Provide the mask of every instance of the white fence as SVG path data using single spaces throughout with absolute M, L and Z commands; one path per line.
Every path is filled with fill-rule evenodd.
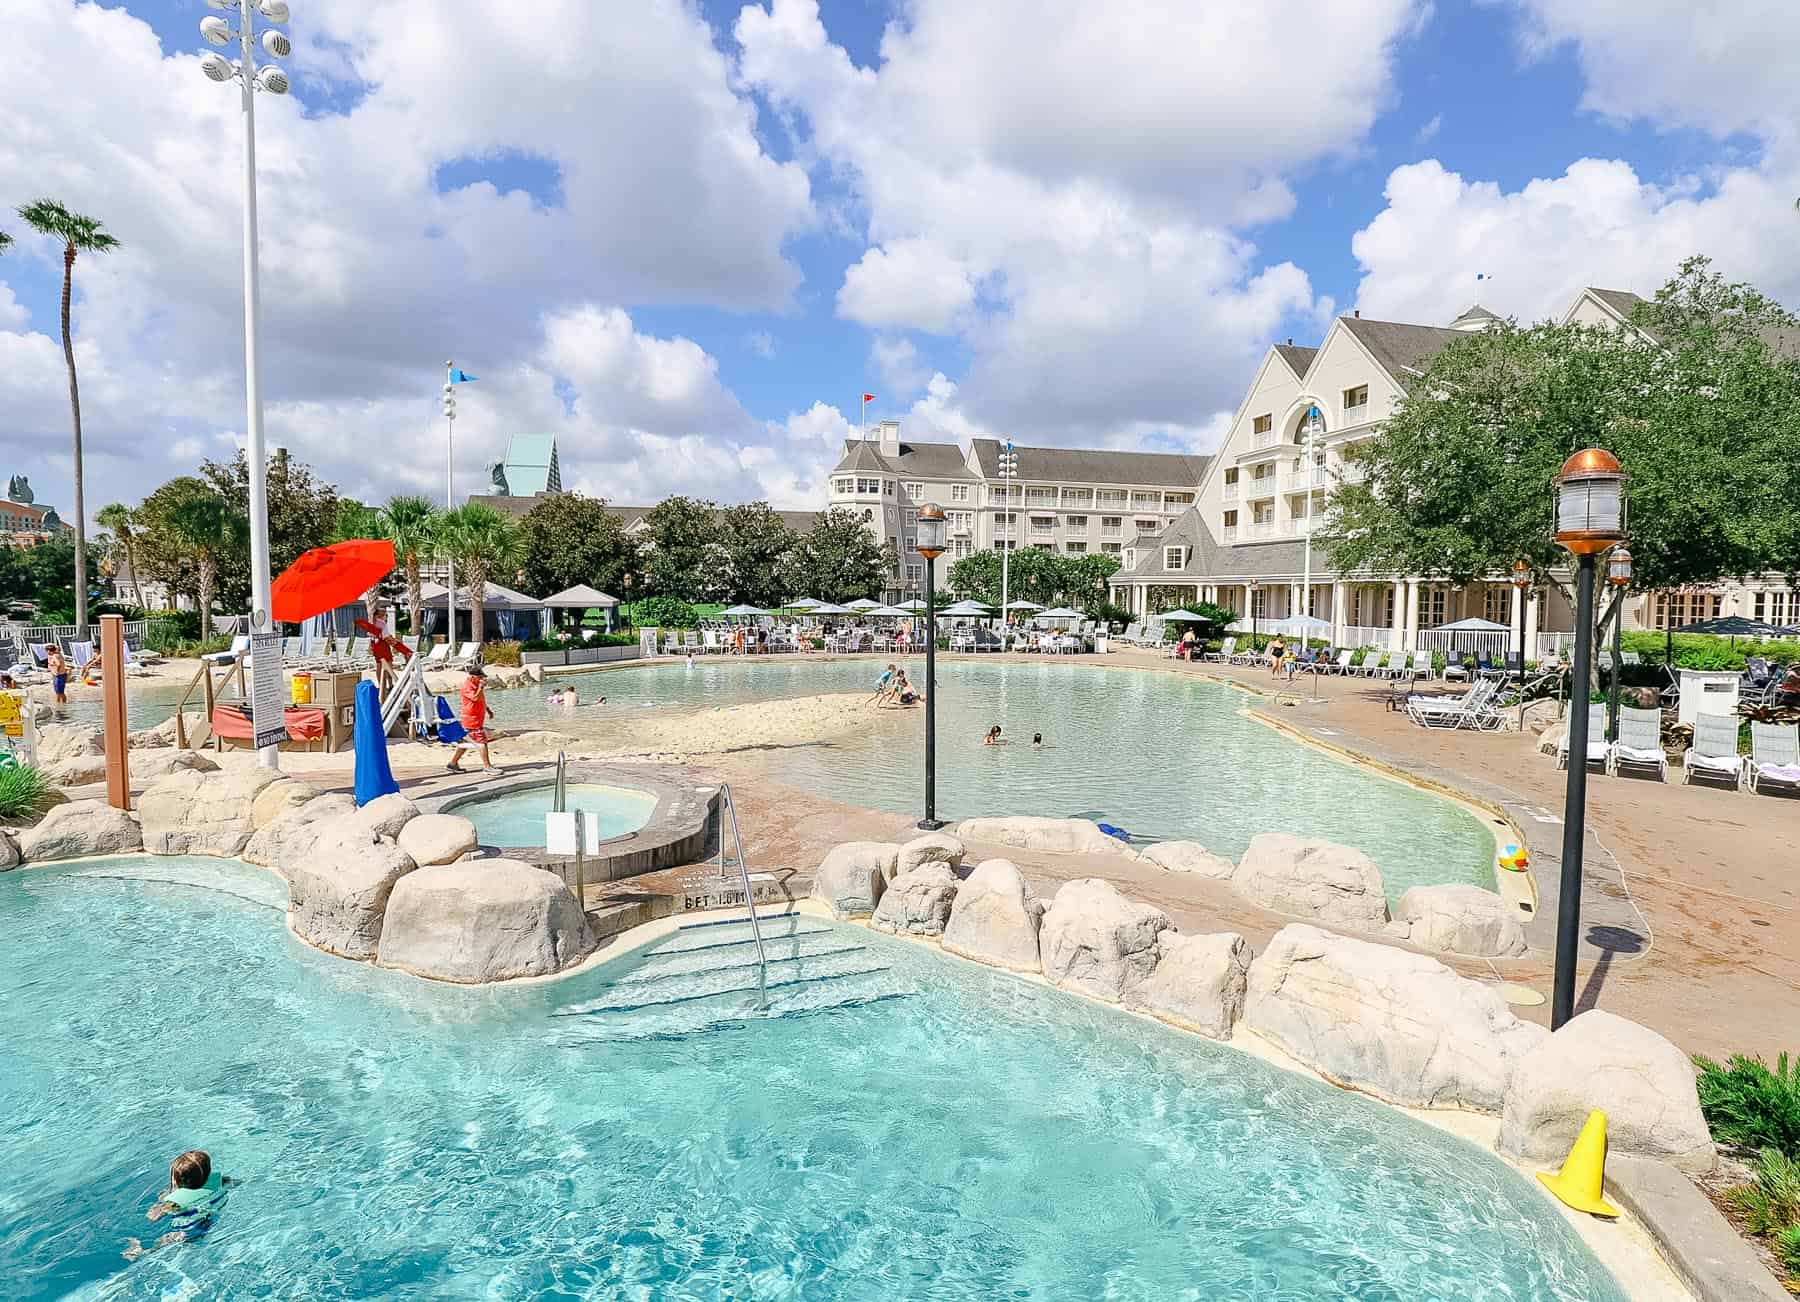
M 1392 628 L 1371 626 L 1346 626 L 1343 635 L 1342 646 L 1353 649 L 1373 647 L 1385 649 L 1391 648 L 1395 632 Z
M 1517 645 L 1514 635 L 1508 632 L 1464 630 L 1426 629 L 1418 632 L 1418 649 L 1426 651 L 1465 656 L 1486 657 L 1498 662 Z
M 28 655 L 30 645 L 54 644 L 64 649 L 76 639 L 79 630 L 77 625 L 27 625 L 0 621 L 0 644 L 12 645 L 21 659 Z M 124 635 L 128 643 L 134 647 L 142 647 L 150 621 L 131 621 L 124 624 Z M 97 642 L 100 634 L 100 622 L 96 619 L 89 622 L 85 640 Z

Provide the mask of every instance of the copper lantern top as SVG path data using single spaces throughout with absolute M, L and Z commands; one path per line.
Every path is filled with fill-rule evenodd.
M 1574 454 L 1566 460 L 1558 474 L 1558 480 L 1596 476 L 1623 476 L 1624 472 L 1618 460 L 1608 451 L 1598 448 L 1587 448 Z
M 1593 555 L 1606 551 L 1625 537 L 1626 523 L 1623 486 L 1626 476 L 1616 457 L 1601 448 L 1590 448 L 1577 452 L 1566 461 L 1556 479 L 1556 542 L 1575 555 Z

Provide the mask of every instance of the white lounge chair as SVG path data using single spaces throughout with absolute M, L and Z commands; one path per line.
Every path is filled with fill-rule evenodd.
M 1201 658 L 1206 661 L 1221 662 L 1229 662 L 1234 655 L 1237 641 L 1235 635 L 1224 639 L 1218 652 L 1205 652 Z
M 433 646 L 424 657 L 422 664 L 424 668 L 430 669 L 448 666 L 451 649 L 449 642 L 440 642 Z
M 1765 788 L 1800 792 L 1800 725 L 1784 726 L 1752 722 L 1752 753 L 1747 768 L 1747 783 L 1749 791 L 1760 792 Z
M 1349 674 L 1352 670 L 1351 660 L 1354 653 L 1351 649 L 1342 649 L 1334 661 L 1321 668 L 1320 672 L 1342 675 Z
M 1499 716 L 1488 707 L 1499 686 L 1489 680 L 1477 683 L 1464 693 L 1454 696 L 1409 696 L 1404 704 L 1408 716 L 1419 726 L 1452 729 L 1466 727 L 1478 730 L 1486 730 L 1499 725 Z
M 1655 768 L 1659 782 L 1666 779 L 1668 759 L 1660 740 L 1662 714 L 1660 709 L 1645 709 L 1621 706 L 1619 722 L 1619 737 L 1609 746 L 1608 759 L 1610 771 L 1616 776 L 1622 765 Z
M 1695 776 L 1701 776 L 1728 779 L 1735 786 L 1742 787 L 1748 762 L 1738 751 L 1739 720 L 1736 715 L 1702 713 L 1696 716 L 1693 741 L 1683 758 L 1683 784 L 1690 784 Z
M 460 649 L 454 660 L 455 665 L 466 668 L 479 662 L 481 654 L 481 643 L 477 641 L 467 641 L 462 644 Z
M 247 633 L 234 636 L 229 650 L 206 654 L 201 658 L 217 665 L 230 664 L 249 651 L 251 639 Z
M 1606 721 L 1606 705 L 1589 706 L 1586 757 L 1587 764 L 1607 764 L 1609 745 L 1605 737 Z M 1569 762 L 1569 739 L 1567 731 L 1559 744 L 1557 761 L 1559 767 L 1566 767 Z

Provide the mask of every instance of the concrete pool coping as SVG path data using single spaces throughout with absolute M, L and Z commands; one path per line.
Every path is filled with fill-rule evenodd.
M 585 853 L 587 881 L 613 881 L 694 862 L 706 853 L 712 819 L 717 807 L 719 789 L 679 767 L 613 763 L 598 759 L 569 759 L 565 772 L 570 785 L 615 787 L 655 796 L 655 808 L 641 828 L 605 840 Z M 556 764 L 552 762 L 509 771 L 507 776 L 472 789 L 458 788 L 418 797 L 414 802 L 421 813 L 466 813 L 467 807 L 500 797 L 547 787 L 554 783 Z M 549 855 L 543 846 L 484 846 L 484 850 L 559 872 L 565 857 Z

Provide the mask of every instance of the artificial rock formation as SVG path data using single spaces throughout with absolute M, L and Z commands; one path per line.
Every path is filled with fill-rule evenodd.
M 86 756 L 104 756 L 104 739 L 101 729 L 71 724 L 48 724 L 38 730 L 37 747 L 37 760 L 40 765 L 50 767 L 61 762 Z
M 106 777 L 106 761 L 103 754 L 88 754 L 74 755 L 49 764 L 43 770 L 50 782 L 59 787 L 79 787 L 104 782 Z
M 1275 911 L 1302 917 L 1326 926 L 1365 931 L 1379 931 L 1389 919 L 1380 870 L 1363 851 L 1324 840 L 1281 833 L 1264 833 L 1253 838 L 1232 878 L 1233 888 L 1252 902 Z
M 901 845 L 898 854 L 895 875 L 903 875 L 927 864 L 942 863 L 953 871 L 961 867 L 965 853 L 963 843 L 954 836 L 940 831 L 925 833 Z
M 11 833 L 0 831 L 0 872 L 18 867 L 23 860 L 18 844 Z
M 567 885 L 557 875 L 511 859 L 487 859 L 425 867 L 398 877 L 387 902 L 378 949 L 378 963 L 442 981 L 475 983 L 549 974 L 587 955 L 594 942 L 581 908 Z
M 255 831 L 242 852 L 242 858 L 251 863 L 275 869 L 284 876 L 291 876 L 292 865 L 309 852 L 314 839 L 325 826 L 340 821 L 347 823 L 355 817 L 356 807 L 352 795 L 335 792 L 288 804 Z M 259 797 L 259 805 L 266 801 L 270 807 L 277 807 L 293 793 L 281 793 L 282 783 L 269 787 Z
M 957 825 L 957 835 L 964 840 L 1056 853 L 1100 853 L 1135 858 L 1137 854 L 1126 843 L 1101 831 L 1095 823 L 1085 819 L 1010 816 L 967 819 Z
M 1215 879 L 1230 879 L 1237 868 L 1231 861 L 1210 851 L 1198 842 L 1188 841 L 1165 841 L 1151 844 L 1140 854 L 1143 859 L 1169 871 L 1188 873 Z
M 838 845 L 829 851 L 814 874 L 812 896 L 829 904 L 836 919 L 863 918 L 873 915 L 888 881 L 894 876 L 900 847 L 894 843 L 874 842 L 850 842 Z
M 373 958 L 381 936 L 386 907 L 395 882 L 415 868 L 414 861 L 396 846 L 354 823 L 329 823 L 312 840 L 306 853 L 288 859 L 283 868 L 290 887 L 289 922 L 296 934 L 316 947 L 351 959 Z
M 23 832 L 19 842 L 19 851 L 27 862 L 41 862 L 89 856 L 125 853 L 141 850 L 143 844 L 139 825 L 128 811 L 115 809 L 102 800 L 86 800 L 66 803 L 52 807 L 39 823 Z
M 264 789 L 283 779 L 277 771 L 246 765 L 211 772 L 181 771 L 156 781 L 138 799 L 138 813 L 143 829 L 144 848 L 151 853 L 167 855 L 195 854 L 232 857 L 244 849 L 254 830 L 252 812 L 256 798 Z
M 1409 888 L 1402 896 L 1393 913 L 1392 934 L 1420 948 L 1480 957 L 1511 957 L 1525 953 L 1527 945 L 1516 909 L 1496 893 L 1465 882 Z
M 128 760 L 129 776 L 133 782 L 153 783 L 173 773 L 185 771 L 202 772 L 217 772 L 220 767 L 214 760 L 197 751 L 168 748 L 131 755 Z
M 477 847 L 479 842 L 475 826 L 469 819 L 453 814 L 420 814 L 405 823 L 397 838 L 398 845 L 421 867 L 453 863 Z
M 1302 923 L 1284 927 L 1249 967 L 1243 1023 L 1330 1079 L 1401 1105 L 1497 1112 L 1519 1065 L 1549 1035 L 1544 1029 L 1516 1017 L 1493 988 L 1462 977 L 1431 957 L 1327 932 Z
M 1242 1014 L 1252 953 L 1244 937 L 1235 933 L 1184 935 L 1171 929 L 1159 933 L 1155 968 L 1136 993 L 1135 1004 L 1163 1020 L 1215 1039 L 1228 1039 Z
M 360 807 L 358 811 L 358 821 L 377 836 L 397 837 L 405 826 L 419 814 L 418 808 L 411 800 L 396 791 L 379 797 Z
M 1506 1094 L 1498 1143 L 1499 1151 L 1521 1161 L 1555 1163 L 1564 1157 L 1592 1109 L 1606 1112 L 1608 1150 L 1658 1158 L 1694 1173 L 1709 1172 L 1717 1156 L 1698 1101 L 1693 1066 L 1683 1052 L 1655 1031 L 1597 1008 L 1572 1018 L 1554 1034 L 1547 1036 L 1523 1059 Z
M 941 942 L 946 950 L 983 963 L 1017 971 L 1035 973 L 1041 970 L 1039 935 L 1043 910 L 1042 902 L 1030 896 L 1020 870 L 1008 860 L 994 859 L 981 863 L 958 886 Z
M 903 934 L 941 936 L 949 919 L 959 884 L 957 876 L 945 862 L 932 862 L 895 876 L 885 889 L 872 915 L 871 925 L 877 929 Z
M 1043 975 L 1055 985 L 1075 989 L 1111 1002 L 1136 1003 L 1158 960 L 1158 936 L 1173 926 L 1164 912 L 1126 897 L 1109 881 L 1092 877 L 1063 884 L 1044 913 L 1040 931 L 1040 955 Z

